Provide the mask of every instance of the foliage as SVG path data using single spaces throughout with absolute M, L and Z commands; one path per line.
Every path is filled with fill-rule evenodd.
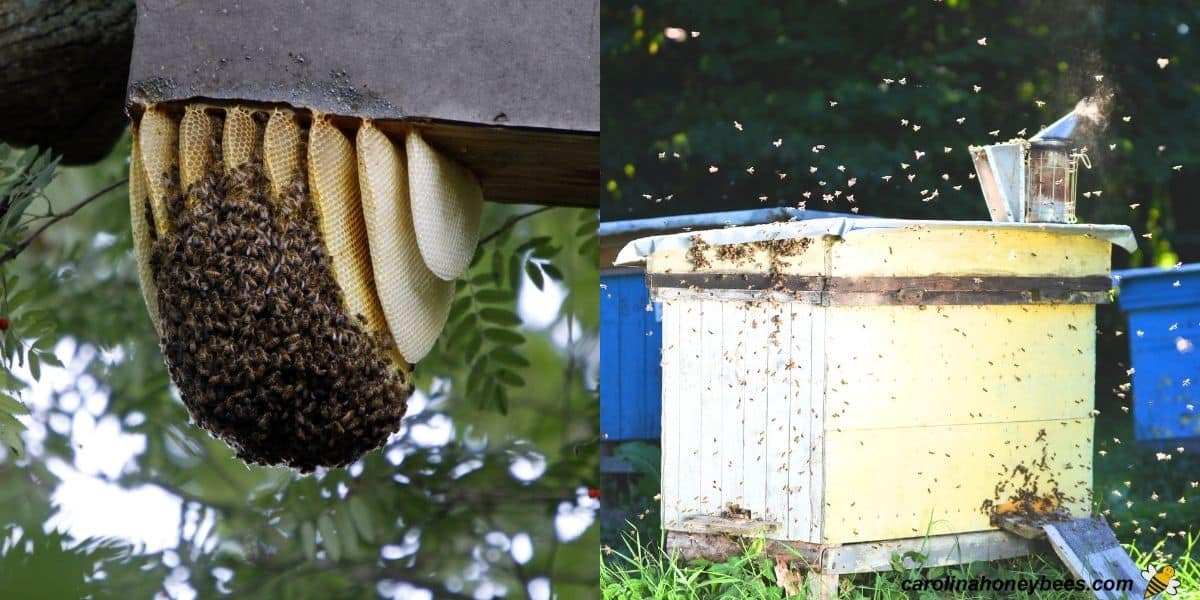
M 1140 233 L 1150 233 L 1132 264 L 1175 263 L 1176 257 L 1200 259 L 1200 214 L 1188 193 L 1200 184 L 1200 146 L 1194 133 L 1194 116 L 1200 108 L 1200 84 L 1194 64 L 1200 57 L 1189 24 L 1196 23 L 1196 4 L 1179 0 L 1155 3 L 1153 11 L 1129 1 L 1009 2 L 994 0 L 710 3 L 702 7 L 678 0 L 601 5 L 602 114 L 604 135 L 602 216 L 607 220 L 781 205 L 911 218 L 987 219 L 967 148 L 1032 133 L 1069 111 L 1081 96 L 1115 91 L 1107 130 L 1088 147 L 1095 167 L 1080 174 L 1080 215 L 1084 222 L 1130 223 Z M 667 27 L 683 28 L 683 42 L 666 37 Z
M 97 597 L 393 597 L 424 589 L 437 598 L 515 596 L 550 590 L 563 599 L 594 594 L 596 527 L 586 526 L 596 504 L 585 492 L 595 481 L 596 441 L 597 274 L 588 236 L 571 235 L 595 227 L 595 211 L 556 208 L 525 217 L 523 208 L 488 204 L 483 221 L 487 240 L 457 291 L 451 322 L 431 355 L 417 367 L 419 392 L 401 431 L 385 446 L 349 467 L 302 476 L 286 469 L 244 465 L 226 446 L 192 424 L 170 381 L 141 297 L 131 253 L 128 204 L 124 193 L 104 194 L 71 218 L 61 218 L 5 265 L 3 313 L 12 322 L 4 345 L 6 394 L 0 404 L 0 425 L 9 411 L 29 430 L 22 437 L 29 451 L 6 454 L 0 466 L 0 518 L 36 542 L 23 560 L 56 561 L 62 552 L 88 558 L 80 589 Z M 127 492 L 162 491 L 178 506 L 178 525 L 165 549 L 123 544 L 114 559 L 111 544 L 98 545 L 53 531 L 69 520 L 62 505 L 66 481 L 90 478 Z M 121 180 L 127 167 L 127 138 L 105 161 L 87 169 L 54 169 L 52 159 L 28 160 L 4 173 L 42 173 L 29 193 L 57 208 Z M 517 308 L 527 293 L 539 287 L 565 294 L 563 303 L 530 326 Z M 98 429 L 129 442 L 134 449 L 118 464 L 98 467 L 96 456 L 121 451 L 94 447 Z M 37 577 L 5 590 L 5 596 L 35 597 Z M 104 507 L 116 519 L 129 509 L 120 505 Z M 0 240 L 20 240 L 20 232 L 0 232 Z M 587 529 L 569 532 L 571 514 Z M 39 217 L 26 209 L 25 223 Z

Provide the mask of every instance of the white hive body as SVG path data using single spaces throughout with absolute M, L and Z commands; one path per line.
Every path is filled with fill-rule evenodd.
M 1078 516 L 1090 511 L 1094 372 L 1094 304 L 1108 301 L 1110 244 L 1136 247 L 1128 227 L 1001 223 L 820 219 L 794 223 L 726 229 L 637 241 L 625 248 L 645 256 L 648 282 L 663 311 L 662 513 L 664 529 L 681 534 L 739 534 L 828 546 L 992 531 L 989 508 L 1026 491 L 1014 469 L 1029 467 L 1045 493 Z
M 441 279 L 452 281 L 464 273 L 471 260 L 478 240 L 483 198 L 478 180 L 466 169 L 425 142 L 419 133 L 411 132 L 406 137 L 408 168 L 408 182 L 412 206 L 412 215 L 419 248 L 429 269 Z

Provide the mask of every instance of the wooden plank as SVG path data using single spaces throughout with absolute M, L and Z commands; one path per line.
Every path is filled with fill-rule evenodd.
M 893 570 L 892 559 L 895 555 L 901 556 L 903 568 L 915 568 L 919 566 L 926 568 L 967 563 L 977 561 L 991 561 L 1019 557 L 1037 552 L 1044 544 L 1015 536 L 1002 531 L 985 531 L 890 540 L 881 542 L 859 543 L 825 548 L 820 565 L 824 572 L 842 574 L 870 572 L 887 572 Z M 904 556 L 910 552 L 922 555 L 926 559 L 919 564 L 913 561 L 914 555 Z
M 837 573 L 819 572 L 814 571 L 808 573 L 805 577 L 807 588 L 807 597 L 811 600 L 835 600 L 839 597 L 838 594 L 839 575 Z
M 792 521 L 789 511 L 789 501 L 791 494 L 789 483 L 790 463 L 792 455 L 791 434 L 793 392 L 792 379 L 803 375 L 809 367 L 795 364 L 792 358 L 792 325 L 807 333 L 807 323 L 795 323 L 792 317 L 793 304 L 774 304 L 769 312 L 771 316 L 767 353 L 768 380 L 766 394 L 765 484 L 766 496 L 765 519 L 776 520 L 787 525 L 790 539 L 797 539 L 791 528 Z
M 689 288 L 657 287 L 651 289 L 652 297 L 659 299 L 666 298 L 682 300 L 693 300 L 718 299 L 727 301 L 772 302 L 799 302 L 820 305 L 823 301 L 822 292 L 817 291 L 807 292 L 779 292 L 771 290 L 707 290 L 700 288 Z
M 685 309 L 677 303 L 667 302 L 663 304 L 661 368 L 662 374 L 661 459 L 660 480 L 661 492 L 660 507 L 662 523 L 677 520 L 680 491 L 679 475 L 681 471 L 681 461 L 688 458 L 681 453 L 682 441 L 680 431 L 681 424 L 684 420 L 680 405 L 681 401 L 680 369 L 682 364 L 690 362 L 690 358 L 681 354 L 679 343 L 681 338 L 679 312 Z
M 709 515 L 693 515 L 682 517 L 673 530 L 691 533 L 702 533 L 728 535 L 732 535 L 744 537 L 774 537 L 781 529 L 781 523 L 754 518 L 746 518 Z
M 702 303 L 664 301 L 664 311 L 669 305 L 679 317 L 677 325 L 670 327 L 678 330 L 678 336 L 674 342 L 667 341 L 665 348 L 673 346 L 678 358 L 679 385 L 663 389 L 663 400 L 674 402 L 678 424 L 669 429 L 679 442 L 678 458 L 674 470 L 664 470 L 662 477 L 677 480 L 677 494 L 673 497 L 664 496 L 664 505 L 670 504 L 670 511 L 664 513 L 664 524 L 668 524 L 682 515 L 701 512 L 701 470 L 703 442 L 702 418 L 706 381 L 703 373 L 704 323 Z
M 892 292 L 825 292 L 823 304 L 831 306 L 881 306 L 894 305 L 917 306 L 945 306 L 964 305 L 973 306 L 1022 305 L 1089 305 L 1106 304 L 1111 301 L 1108 291 L 1098 292 L 1059 291 L 1053 290 L 1011 291 L 924 291 L 913 288 Z
M 128 107 L 135 113 L 143 104 L 200 98 L 281 103 L 334 115 L 371 118 L 389 134 L 399 128 L 417 128 L 434 145 L 469 167 L 481 180 L 485 197 L 492 201 L 596 207 L 599 183 L 600 90 L 598 0 L 537 0 L 522 3 L 480 2 L 448 4 L 393 0 L 313 1 L 283 11 L 275 1 L 251 0 L 220 4 L 195 0 L 139 0 L 129 68 Z
M 1014 230 L 997 231 L 982 223 L 979 228 L 967 226 L 951 229 L 910 227 L 853 232 L 831 247 L 832 275 L 842 277 L 877 276 L 921 276 L 930 274 L 980 276 L 985 274 L 1059 277 L 1108 276 L 1112 244 L 1093 238 L 1058 234 L 1044 231 Z
M 831 338 L 838 342 L 829 347 L 830 402 L 830 427 L 841 430 L 1082 418 L 1089 417 L 1093 408 L 1094 380 L 1095 310 L 1089 306 L 1051 307 L 1012 306 L 1000 307 L 957 307 L 838 307 L 828 309 Z M 937 372 L 936 393 L 930 393 L 930 372 Z
M 993 276 L 830 277 L 819 275 L 785 275 L 772 272 L 740 272 L 718 273 L 651 273 L 647 275 L 647 285 L 656 288 L 682 288 L 706 290 L 768 291 L 796 295 L 798 300 L 835 306 L 920 305 L 999 305 L 1022 304 L 1101 304 L 1110 302 L 1111 280 L 1105 276 L 1091 276 L 1074 278 L 1048 277 Z
M 701 383 L 699 398 L 700 428 L 691 432 L 684 431 L 684 435 L 699 435 L 699 469 L 697 480 L 699 484 L 699 502 L 697 514 L 706 515 L 718 515 L 722 509 L 722 483 L 724 468 L 721 461 L 723 446 L 722 400 L 725 392 L 722 376 L 725 361 L 723 348 L 725 321 L 723 314 L 725 303 L 707 300 L 700 303 L 701 309 L 700 349 Z
M 720 438 L 715 447 L 720 449 L 719 473 L 720 499 L 719 512 L 705 514 L 721 514 L 746 510 L 744 492 L 744 437 L 747 378 L 747 353 L 751 350 L 747 346 L 744 332 L 748 325 L 748 303 L 740 302 L 721 302 L 723 324 L 720 346 L 719 362 L 721 373 L 716 410 L 720 425 Z
M 929 291 L 996 292 L 1037 290 L 1094 291 L 1108 292 L 1112 287 L 1111 279 L 1106 275 L 1097 275 L 1077 277 L 992 275 L 980 275 L 972 276 L 954 276 L 938 275 L 895 277 L 886 276 L 829 277 L 826 283 L 827 290 L 839 292 L 896 292 L 908 289 Z
M 892 558 L 901 555 L 903 568 L 933 567 L 1016 558 L 1046 550 L 1046 542 L 1026 540 L 999 530 L 912 538 L 839 546 L 766 539 L 763 552 L 771 558 L 801 567 L 831 574 L 846 574 L 870 572 L 889 572 L 893 569 Z M 733 534 L 668 531 L 666 538 L 667 553 L 679 560 L 703 559 L 719 562 L 743 553 L 746 540 Z M 914 562 L 915 553 L 925 558 L 920 564 Z
M 1103 517 L 1098 516 L 1046 524 L 1043 528 L 1053 549 L 1073 574 L 1089 583 L 1096 579 L 1131 580 L 1135 583 L 1132 592 L 1094 591 L 1095 597 L 1105 599 L 1142 598 L 1146 585 L 1139 570 L 1130 557 L 1124 550 Z
M 708 289 L 766 289 L 779 288 L 804 291 L 826 291 L 842 293 L 894 293 L 906 290 L 922 290 L 928 292 L 1020 292 L 1036 290 L 1061 291 L 1107 292 L 1113 287 L 1109 276 L 1059 277 L 999 275 L 959 275 L 829 277 L 821 275 L 799 275 L 762 272 L 735 271 L 731 272 L 673 273 L 648 273 L 647 278 L 650 287 L 698 287 Z
M 768 470 L 775 464 L 766 453 L 766 439 L 768 432 L 768 401 L 770 336 L 774 327 L 771 321 L 772 310 L 762 302 L 747 305 L 745 326 L 742 331 L 743 343 L 741 376 L 746 383 L 741 387 L 743 444 L 742 469 L 742 492 L 745 506 L 755 518 L 782 523 L 786 521 L 767 516 L 767 480 Z
M 807 316 L 798 316 L 810 324 L 807 364 L 811 365 L 806 377 L 800 379 L 801 385 L 808 383 L 807 399 L 798 408 L 807 419 L 804 441 L 808 450 L 803 462 L 792 467 L 802 469 L 808 480 L 801 478 L 802 489 L 794 490 L 808 507 L 809 531 L 805 539 L 813 541 L 825 541 L 827 537 L 826 512 L 828 501 L 826 450 L 827 442 L 826 422 L 828 389 L 827 328 L 828 309 L 820 307 L 807 307 Z M 804 348 L 797 348 L 797 360 L 805 360 Z
M 744 551 L 746 540 L 733 536 L 717 533 L 691 533 L 669 530 L 666 534 L 666 544 L 667 554 L 677 560 L 689 561 L 699 559 L 722 561 L 730 557 L 742 555 Z M 820 545 L 767 539 L 764 543 L 764 553 L 777 560 L 790 562 L 803 566 L 819 564 L 821 549 Z

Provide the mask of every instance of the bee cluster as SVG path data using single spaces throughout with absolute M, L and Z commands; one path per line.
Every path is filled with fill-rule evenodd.
M 343 466 L 381 444 L 399 427 L 412 386 L 406 372 L 391 363 L 394 345 L 388 337 L 367 331 L 361 315 L 348 314 L 321 237 L 312 201 L 302 176 L 286 185 L 277 198 L 263 168 L 261 143 L 250 161 L 228 171 L 222 162 L 219 140 L 214 138 L 206 173 L 186 190 L 179 190 L 178 172 L 168 173 L 170 194 L 167 207 L 173 230 L 155 233 L 150 252 L 164 353 L 185 405 L 197 423 L 229 444 L 246 462 L 287 465 L 305 472 L 319 466 Z

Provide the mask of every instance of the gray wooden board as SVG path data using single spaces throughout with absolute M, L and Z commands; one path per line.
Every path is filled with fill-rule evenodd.
M 383 119 L 422 118 L 478 124 L 551 129 L 594 134 L 599 133 L 599 0 L 474 0 L 459 2 L 426 2 L 414 0 L 358 0 L 349 3 L 330 0 L 139 0 L 130 75 L 130 100 L 159 103 L 196 97 L 284 102 L 326 113 Z
M 794 563 L 801 568 L 808 568 L 833 574 L 892 571 L 892 556 L 915 552 L 926 557 L 923 568 L 1014 558 L 1045 550 L 1045 543 L 1021 538 L 1002 531 L 985 531 L 958 534 L 854 544 L 839 546 L 793 541 L 767 540 L 765 551 L 771 557 Z M 693 532 L 667 531 L 667 549 L 684 561 L 699 558 L 718 561 L 741 553 L 749 539 L 730 534 Z M 902 565 L 908 569 L 918 566 L 905 558 Z
M 842 574 L 891 571 L 893 555 L 901 555 L 904 568 L 913 568 L 919 566 L 923 568 L 961 564 L 978 561 L 989 561 L 1013 558 L 1031 554 L 1044 547 L 1036 542 L 1012 535 L 1004 531 L 986 531 L 948 535 L 944 535 L 827 547 L 824 551 L 820 567 L 827 572 Z M 902 558 L 911 551 L 924 556 L 926 560 L 918 566 L 910 558 Z
M 138 0 L 126 109 L 136 119 L 147 104 L 173 106 L 197 99 L 224 100 L 260 106 L 284 104 L 333 116 L 336 124 L 352 136 L 359 118 L 372 118 L 384 132 L 394 136 L 417 129 L 430 144 L 461 162 L 479 178 L 488 201 L 591 207 L 599 201 L 599 0 L 474 0 L 450 3 L 409 0 L 358 0 L 349 3 L 330 0 Z
M 1115 535 L 1103 518 L 1098 516 L 1042 525 L 1051 546 L 1072 573 L 1089 584 L 1096 579 L 1130 579 L 1134 581 L 1134 590 L 1129 593 L 1095 591 L 1095 596 L 1104 600 L 1132 598 L 1142 599 L 1146 584 L 1139 570 L 1119 543 Z

